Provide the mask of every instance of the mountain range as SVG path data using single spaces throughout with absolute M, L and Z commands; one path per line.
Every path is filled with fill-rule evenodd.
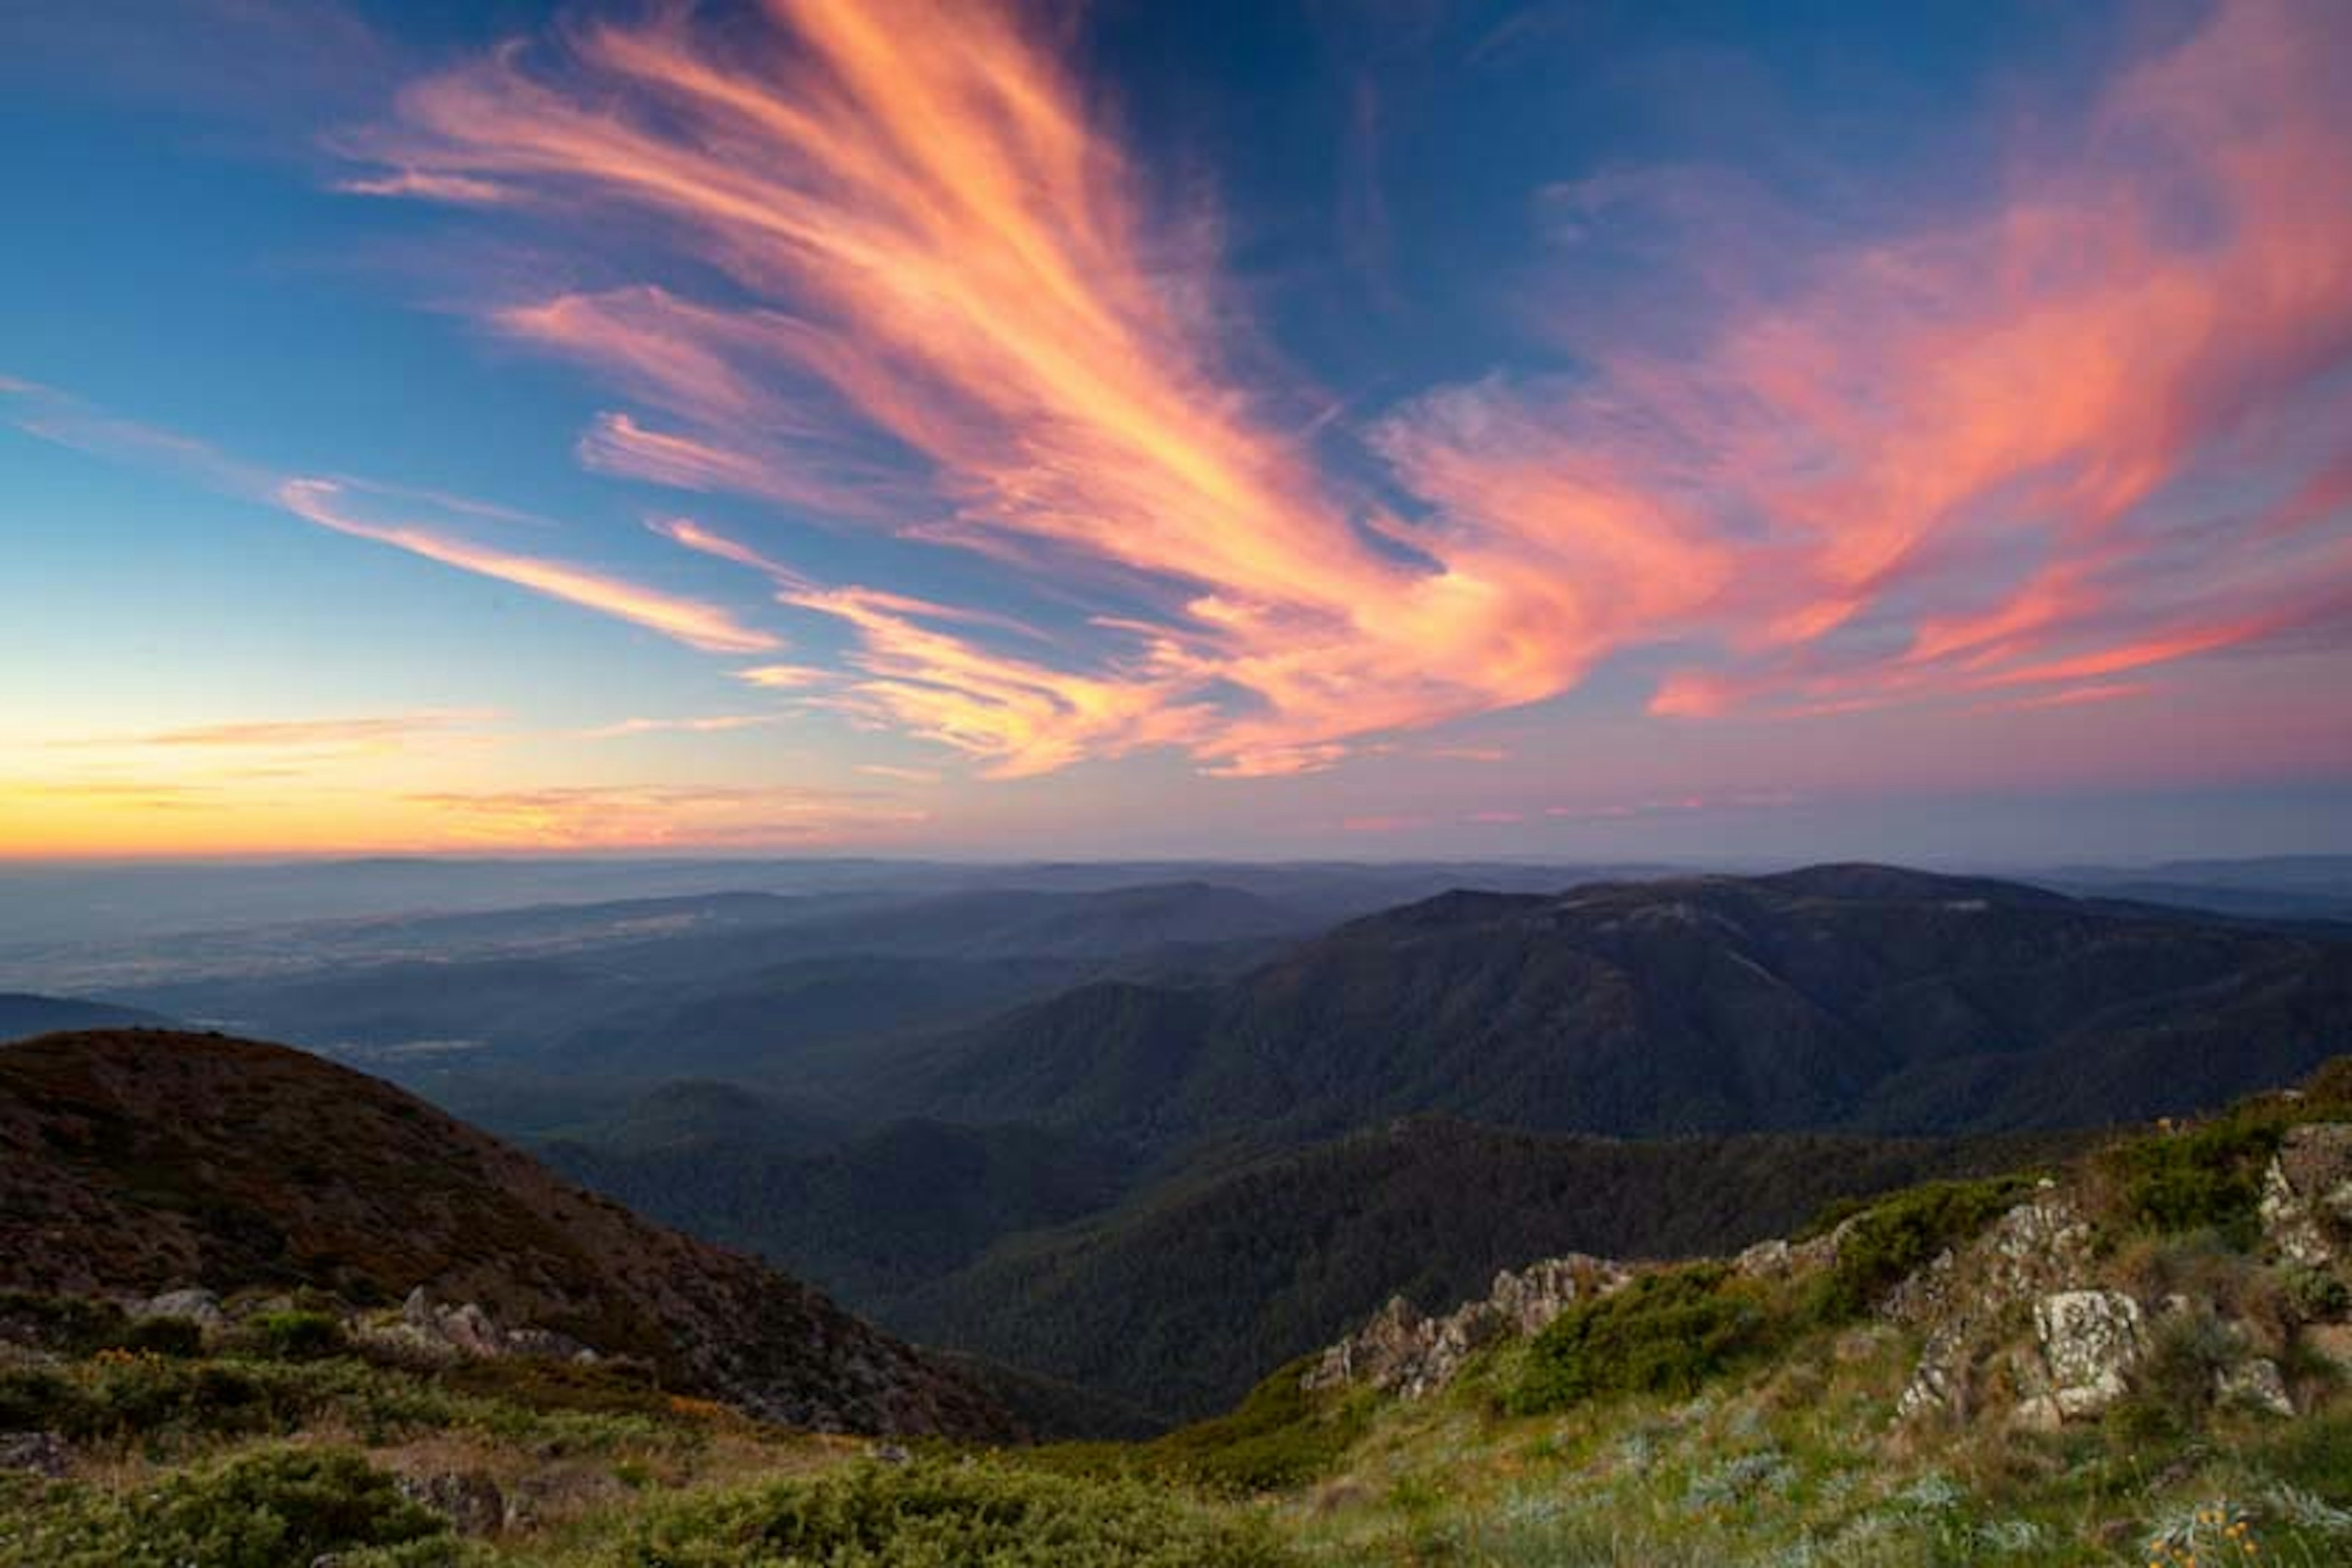
M 1761 878 L 1711 877 L 1584 886 L 1551 895 L 1455 892 L 1352 921 L 1235 979 L 1202 985 L 1097 984 L 1017 1011 L 936 1053 L 887 1091 L 898 1104 L 945 1118 L 1077 1127 L 1156 1147 L 1214 1139 L 1241 1127 L 1264 1142 L 1300 1142 L 1386 1117 L 1433 1110 L 1501 1126 L 1634 1135 L 1798 1128 L 1930 1132 L 2060 1127 L 2161 1114 L 2291 1078 L 2352 1044 L 2352 947 L 2337 935 L 2063 895 L 2022 885 L 1864 866 L 1832 866 Z
M 872 867 L 829 893 L 693 893 L 597 905 L 398 917 L 371 951 L 411 957 L 140 986 L 112 999 L 283 1037 L 387 1077 L 528 1145 L 562 1174 L 694 1235 L 755 1253 L 900 1333 L 1012 1363 L 1172 1419 L 1217 1408 L 1277 1360 L 1328 1340 L 1397 1289 L 1433 1306 L 1535 1250 L 1649 1255 L 1726 1248 L 1790 1226 L 1818 1204 L 2077 1143 L 2097 1126 L 2180 1111 L 2293 1078 L 2352 1045 L 2352 944 L 2328 921 L 2188 910 L 2003 881 L 1849 864 L 1757 877 L 1661 875 L 1551 885 L 1536 868 L 1362 913 L 1356 899 L 1444 877 L 1444 868 L 1270 868 L 1226 883 L 1178 877 L 1125 884 L 1105 868 L 1024 868 L 1025 887 L 893 887 Z

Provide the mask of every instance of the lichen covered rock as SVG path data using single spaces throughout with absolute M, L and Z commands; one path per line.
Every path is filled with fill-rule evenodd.
M 2331 1266 L 2352 1244 L 2352 1123 L 2311 1123 L 2288 1130 L 2266 1171 L 2259 1211 L 2267 1240 L 2284 1258 L 2313 1267 Z
M 2142 1309 L 2130 1296 L 2112 1289 L 2077 1289 L 2053 1293 L 2038 1299 L 2032 1307 L 2037 1354 L 2021 1368 L 2021 1382 L 2030 1393 L 2017 1414 L 2021 1425 L 2052 1428 L 2067 1420 L 2095 1417 L 2129 1393 L 2128 1374 L 2147 1352 L 2147 1338 Z

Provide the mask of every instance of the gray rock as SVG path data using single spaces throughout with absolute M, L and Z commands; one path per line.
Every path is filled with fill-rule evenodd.
M 2031 1394 L 2020 1411 L 2021 1419 L 2031 1426 L 2096 1416 L 2130 1392 L 2126 1374 L 2138 1363 L 2148 1349 L 2144 1318 L 2137 1300 L 2118 1291 L 2104 1289 L 2058 1291 L 2036 1300 L 2033 1309 L 2038 1360 L 2021 1370 Z
M 46 1431 L 0 1432 L 0 1471 L 27 1472 L 53 1479 L 63 1478 L 69 1470 L 72 1460 L 72 1448 L 60 1435 Z
M 2289 1129 L 2266 1171 L 2259 1211 L 2267 1241 L 2284 1258 L 2314 1267 L 2330 1266 L 2352 1243 L 2352 1123 L 2311 1123 Z
M 420 1285 L 405 1298 L 397 1323 L 362 1327 L 362 1340 L 432 1359 L 530 1356 L 590 1363 L 596 1359 L 594 1352 L 570 1337 L 550 1331 L 528 1327 L 504 1328 L 480 1304 L 469 1302 L 449 1305 L 439 1302 L 428 1287 Z
M 2265 1357 L 2250 1357 L 2215 1372 L 2215 1394 L 2218 1400 L 2284 1417 L 2293 1417 L 2297 1412 L 2276 1362 Z
M 2091 1226 L 2071 1199 L 2045 1189 L 2040 1196 L 2011 1208 L 1964 1249 L 1941 1253 L 1890 1292 L 1878 1310 L 1888 1321 L 1927 1331 L 1919 1362 L 1896 1404 L 1903 1420 L 1966 1417 L 1976 1384 L 1976 1358 L 1984 1342 L 1999 1335 L 2011 1312 L 2037 1298 L 2086 1282 L 2091 1277 L 2094 1234 Z M 2026 1415 L 2027 1422 L 2055 1416 L 2055 1405 Z
M 1361 1331 L 1327 1350 L 1301 1379 L 1307 1389 L 1365 1385 L 1408 1398 L 1419 1398 L 1448 1384 L 1475 1351 L 1503 1337 L 1538 1333 L 1574 1302 L 1616 1289 L 1632 1277 L 1622 1264 L 1582 1255 L 1569 1255 L 1496 1274 L 1487 1298 L 1467 1303 L 1444 1317 L 1426 1317 L 1402 1297 L 1392 1299 Z

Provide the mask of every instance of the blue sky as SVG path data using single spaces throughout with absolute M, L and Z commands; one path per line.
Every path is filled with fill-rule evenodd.
M 2352 132 L 2335 100 L 2352 32 L 2328 5 L 297 5 L 275 0 L 162 0 L 0 20 L 0 174 L 19 214 L 0 266 L 0 855 L 776 847 L 917 852 L 2035 858 L 2352 847 Z

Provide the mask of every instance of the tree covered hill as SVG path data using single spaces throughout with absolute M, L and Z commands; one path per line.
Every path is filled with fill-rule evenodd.
M 1118 1209 L 1065 1227 L 1010 1238 L 965 1268 L 870 1304 L 884 1321 L 928 1341 L 961 1346 L 1123 1397 L 1171 1418 L 1196 1417 L 1228 1405 L 1269 1369 L 1328 1341 L 1395 1293 L 1433 1307 L 1483 1292 L 1496 1271 L 1536 1257 L 1575 1251 L 1656 1258 L 1724 1251 L 1792 1228 L 1825 1205 L 1937 1176 L 1999 1169 L 2064 1145 L 2065 1139 L 1898 1139 L 1800 1134 L 1635 1141 L 1493 1130 L 1440 1118 L 1416 1118 L 1362 1131 L 1330 1142 L 1157 1184 Z
M 2018 884 L 1851 865 L 1758 878 L 1711 877 L 1581 887 L 1559 895 L 1455 892 L 1351 922 L 1233 982 L 1192 986 L 1095 984 L 1020 1009 L 934 1053 L 887 1089 L 898 1108 L 951 1120 L 1037 1121 L 1165 1148 L 1247 1130 L 1265 1143 L 1302 1142 L 1399 1114 L 1440 1111 L 1497 1125 L 1626 1134 L 1838 1128 L 1926 1132 L 2087 1125 L 2175 1111 L 2291 1079 L 2352 1044 L 2352 945 L 2320 934 L 2072 898 Z

